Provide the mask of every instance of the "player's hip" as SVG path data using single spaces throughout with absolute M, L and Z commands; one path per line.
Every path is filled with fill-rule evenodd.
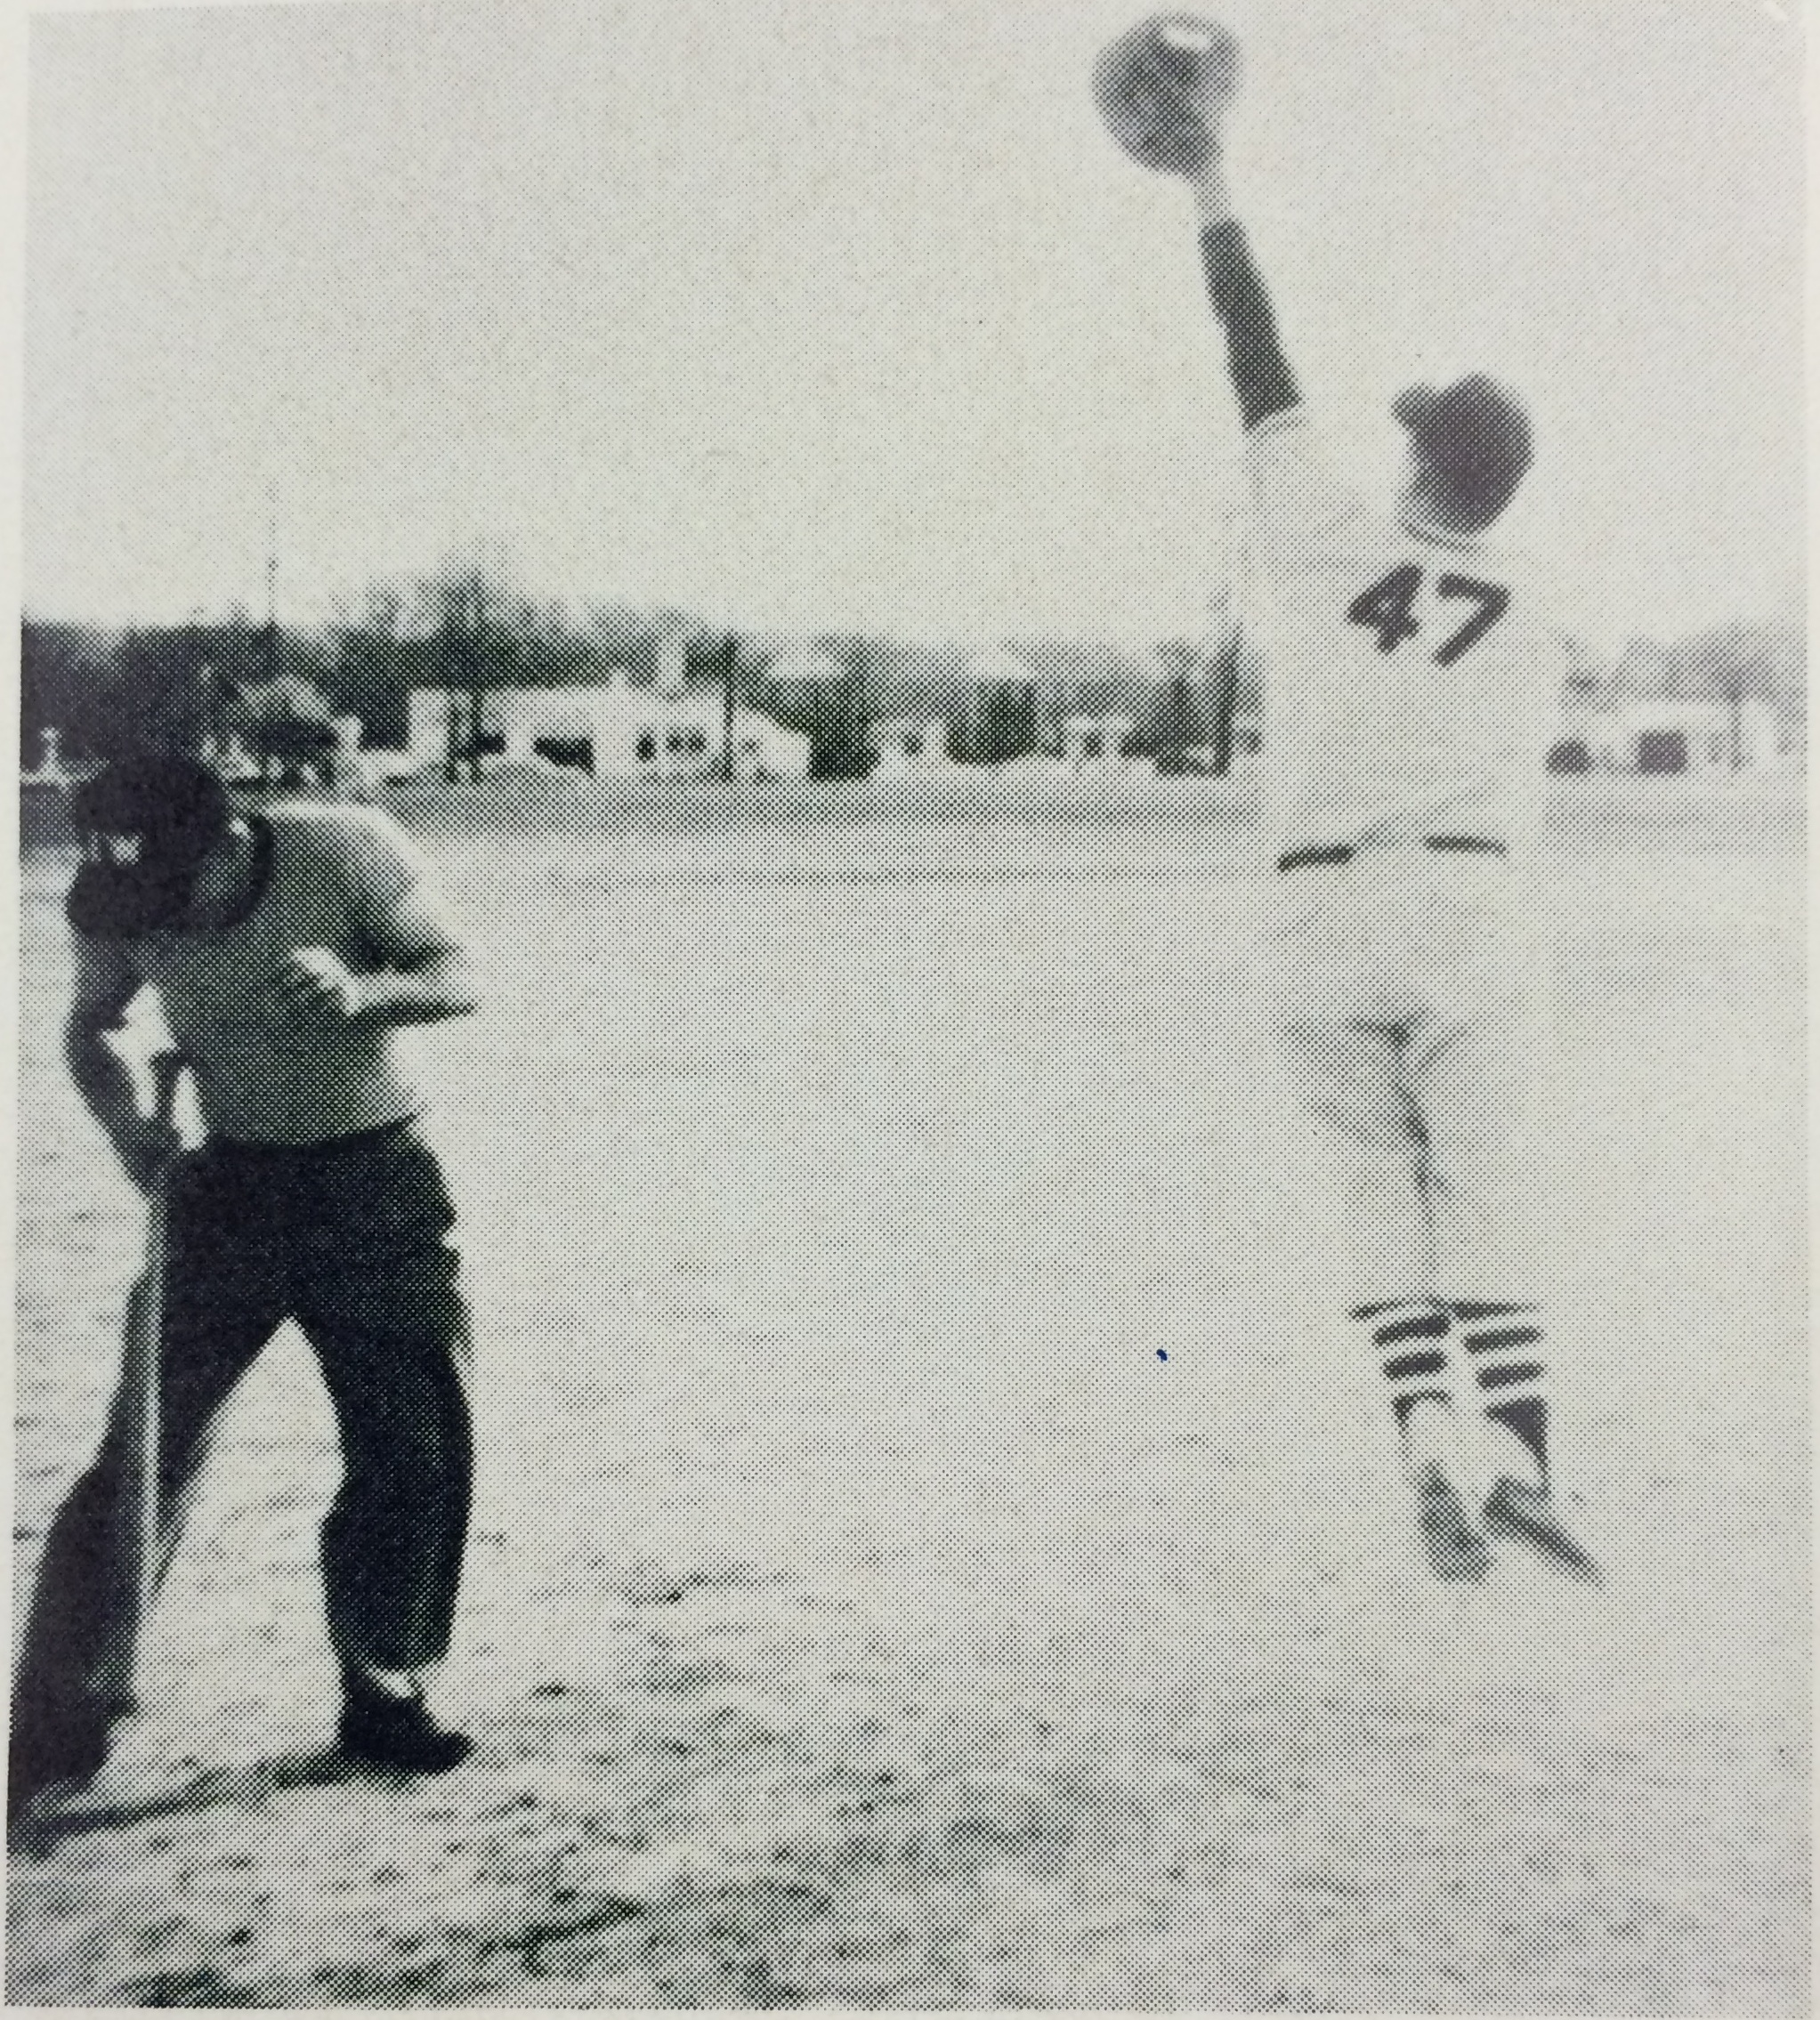
M 274 1043 L 270 1030 L 216 1028 L 192 1033 L 178 1030 L 179 1044 L 193 1063 L 200 1106 L 211 1135 L 258 1148 L 309 1149 L 346 1141 L 417 1115 L 424 1105 L 421 1090 L 400 1063 L 392 1032 L 359 1030 L 317 1038 L 287 1034 L 286 1043 Z
M 174 1253 L 281 1269 L 309 1262 L 345 1273 L 375 1260 L 444 1247 L 456 1216 L 440 1159 L 424 1135 L 415 1113 L 307 1145 L 214 1137 L 181 1160 L 169 1203 Z
M 1262 913 L 1266 940 L 1274 943 L 1442 945 L 1453 947 L 1533 935 L 1535 911 L 1532 876 L 1501 836 L 1476 827 L 1437 827 L 1427 831 L 1393 838 L 1282 840 L 1268 844 Z
M 1419 844 L 1325 855 L 1269 872 L 1258 964 L 1266 1016 L 1273 1024 L 1338 1017 L 1403 1023 L 1425 1016 L 1452 1022 L 1502 1012 L 1516 1015 L 1540 1003 L 1547 957 L 1524 880 L 1511 875 L 1507 859 L 1486 852 L 1436 851 Z

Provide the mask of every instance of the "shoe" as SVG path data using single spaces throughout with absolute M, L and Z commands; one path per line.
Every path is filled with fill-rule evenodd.
M 6 1811 L 9 1828 L 24 1817 L 40 1796 L 59 1784 L 85 1785 L 101 1770 L 111 1748 L 113 1717 L 99 1706 L 72 1713 L 26 1715 L 17 1718 L 10 1736 Z
M 1544 1486 L 1505 1475 L 1495 1481 L 1484 1505 L 1484 1520 L 1489 1529 L 1530 1547 L 1573 1577 L 1590 1584 L 1603 1584 L 1603 1576 L 1595 1560 L 1569 1531 Z
M 1439 1464 L 1428 1463 L 1417 1475 L 1414 1482 L 1418 1528 L 1431 1570 L 1436 1577 L 1448 1581 L 1480 1581 L 1488 1575 L 1492 1559 L 1485 1538 L 1474 1524 L 1458 1490 Z
M 347 1699 L 339 1721 L 338 1742 L 344 1756 L 363 1764 L 409 1774 L 441 1774 L 454 1769 L 469 1757 L 474 1745 L 469 1735 L 438 1726 L 421 1697 L 394 1699 L 360 1693 Z

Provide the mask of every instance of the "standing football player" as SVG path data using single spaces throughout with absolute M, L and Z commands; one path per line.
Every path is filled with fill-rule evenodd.
M 1387 1383 L 1429 1563 L 1444 1579 L 1483 1579 L 1497 1538 L 1522 1543 L 1577 1578 L 1597 1580 L 1596 1563 L 1565 1523 L 1552 1488 L 1544 1320 L 1536 1298 L 1543 1256 L 1534 1093 L 1543 1040 L 1534 894 L 1545 746 L 1560 660 L 1518 562 L 1492 535 L 1532 464 L 1532 426 L 1517 398 L 1487 376 L 1408 389 L 1394 403 L 1409 449 L 1396 493 L 1377 506 L 1327 469 L 1223 168 L 1219 123 L 1238 83 L 1238 50 L 1225 29 L 1192 16 L 1146 20 L 1105 52 L 1095 83 L 1113 135 L 1144 166 L 1184 177 L 1197 203 L 1201 261 L 1245 433 L 1268 674 L 1264 768 L 1270 1018 L 1299 1095 L 1333 1131 L 1342 1157 L 1351 1320 Z M 1484 1434 L 1461 1435 L 1474 1404 Z
M 130 1177 L 143 1187 L 173 1153 L 168 1127 L 147 1121 L 111 1036 L 142 989 L 152 990 L 193 1073 L 208 1141 L 172 1166 L 161 1329 L 157 1572 L 170 1561 L 221 1410 L 279 1324 L 295 1319 L 316 1352 L 338 1422 L 345 1471 L 321 1535 L 328 1622 L 343 1686 L 339 1742 L 352 1759 L 408 1773 L 444 1772 L 467 1756 L 469 1739 L 436 1723 L 425 1691 L 449 1637 L 471 1502 L 470 1325 L 451 1235 L 454 1215 L 437 1159 L 418 1128 L 423 1101 L 393 1053 L 395 1029 L 467 1014 L 475 1006 L 469 959 L 419 860 L 394 823 L 376 811 L 293 804 L 240 815 L 211 769 L 188 757 L 152 754 L 117 762 L 76 792 L 73 812 L 90 853 L 69 894 L 76 964 L 65 1048 L 77 1085 Z M 120 1553 L 125 1390 L 93 1463 L 62 1503 L 44 1545 L 14 1684 L 8 1795 L 11 1819 L 56 1782 L 88 1779 L 104 1761 L 122 1705 L 112 1694 L 113 1653 L 138 1622 Z

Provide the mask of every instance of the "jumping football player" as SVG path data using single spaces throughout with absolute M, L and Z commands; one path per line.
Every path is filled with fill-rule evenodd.
M 143 988 L 152 990 L 192 1071 L 208 1139 L 172 1168 L 162 1332 L 158 1572 L 170 1561 L 218 1413 L 281 1321 L 296 1320 L 316 1352 L 337 1418 L 345 1472 L 321 1538 L 328 1627 L 344 1690 L 338 1737 L 350 1757 L 407 1772 L 442 1772 L 467 1756 L 469 1739 L 436 1723 L 425 1700 L 429 1674 L 446 1651 L 464 1555 L 472 1475 L 469 1320 L 450 1235 L 454 1215 L 436 1157 L 418 1130 L 422 1102 L 393 1055 L 393 1028 L 465 1014 L 475 1007 L 469 961 L 412 849 L 383 812 L 295 804 L 237 815 L 218 777 L 193 759 L 152 755 L 119 761 L 77 791 L 73 809 L 89 853 L 69 894 L 77 962 L 65 1046 L 75 1081 L 130 1176 L 143 1186 L 174 1146 L 138 1110 L 132 1077 L 108 1039 Z M 122 1705 L 111 1700 L 108 1654 L 117 1646 L 131 1584 L 119 1562 L 123 1403 L 47 1536 L 15 1679 L 7 1798 L 13 1819 L 54 1782 L 88 1779 L 104 1761 Z
M 1243 425 L 1264 600 L 1267 723 L 1264 753 L 1271 1020 L 1298 1094 L 1341 1145 L 1352 1321 L 1387 1382 L 1429 1563 L 1444 1579 L 1482 1579 L 1491 1566 L 1491 1536 L 1525 1544 L 1577 1578 L 1597 1580 L 1595 1561 L 1568 1528 L 1552 1491 L 1543 1317 L 1534 1081 L 1543 1050 L 1533 874 L 1541 824 L 1544 742 L 1559 660 L 1518 561 L 1490 537 L 1532 464 L 1532 426 L 1518 399 L 1487 376 L 1408 389 L 1394 403 L 1409 449 L 1397 494 L 1378 510 L 1326 469 L 1222 165 L 1219 113 L 1236 85 L 1237 52 L 1224 30 L 1188 17 L 1162 17 L 1135 28 L 1102 60 L 1102 101 L 1117 136 L 1139 160 L 1185 177 L 1198 205 L 1201 256 Z M 1457 1412 L 1476 1402 L 1484 1434 L 1466 1439 Z M 1469 1445 L 1489 1449 L 1490 1467 L 1468 1467 Z

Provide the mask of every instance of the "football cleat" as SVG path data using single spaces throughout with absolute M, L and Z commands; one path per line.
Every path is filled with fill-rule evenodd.
M 1572 1576 L 1589 1584 L 1602 1584 L 1603 1578 L 1596 1561 L 1568 1529 L 1545 1487 L 1505 1475 L 1495 1481 L 1484 1505 L 1484 1523 L 1495 1533 L 1524 1544 Z
M 420 1697 L 393 1699 L 361 1693 L 349 1696 L 342 1714 L 338 1733 L 339 1747 L 345 1757 L 363 1765 L 405 1774 L 441 1774 L 458 1766 L 471 1755 L 473 1741 L 465 1734 L 439 1726 Z

